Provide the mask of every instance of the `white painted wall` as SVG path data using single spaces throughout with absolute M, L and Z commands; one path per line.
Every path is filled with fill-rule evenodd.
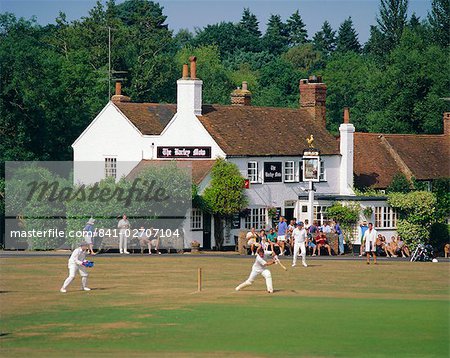
M 113 157 L 117 158 L 117 178 L 128 174 L 131 169 L 139 163 L 143 155 L 142 150 L 144 139 L 140 133 L 127 118 L 125 118 L 113 103 L 109 102 L 88 127 L 73 144 L 74 158 L 75 182 L 81 182 L 86 184 L 96 182 L 104 178 L 104 159 L 107 157 Z

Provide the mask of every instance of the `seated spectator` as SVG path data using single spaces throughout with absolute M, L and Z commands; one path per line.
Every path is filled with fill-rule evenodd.
M 259 234 L 259 238 L 260 242 L 259 241 L 260 246 L 265 250 L 263 251 L 269 251 L 269 245 L 267 237 L 265 230 L 260 230 Z
M 386 247 L 385 237 L 380 234 L 378 234 L 376 241 L 376 254 L 377 256 L 381 256 L 384 254 L 389 257 L 386 251 L 387 250 Z
M 247 246 L 250 246 L 250 249 L 251 255 L 256 255 L 256 252 L 255 247 L 256 249 L 260 246 L 258 242 L 258 236 L 254 227 L 253 228 L 252 226 L 251 231 L 248 232 L 246 236 L 247 242 Z
M 270 246 L 270 251 L 275 252 L 275 248 L 278 247 L 277 240 L 277 234 L 273 228 L 270 228 L 269 233 L 267 236 L 268 243 Z
M 321 229 L 319 233 L 316 237 L 315 242 L 316 240 L 317 250 L 317 255 L 320 256 L 322 246 L 323 247 L 325 247 L 328 251 L 328 253 L 331 257 L 331 248 L 329 244 L 325 233 L 324 233 Z
M 398 249 L 396 254 L 398 255 L 401 254 L 403 258 L 404 257 L 408 257 L 410 256 L 410 252 L 409 249 L 399 235 L 397 238 L 397 243 Z
M 392 235 L 390 243 L 386 245 L 386 249 L 385 251 L 388 257 L 397 257 L 397 255 L 396 253 L 398 249 L 397 242 L 395 236 L 393 236 Z
M 447 242 L 444 246 L 444 256 L 445 258 L 449 258 L 450 252 L 450 244 L 448 243 Z
M 155 247 L 156 253 L 161 254 L 158 249 L 159 243 L 159 239 L 156 234 L 151 234 L 154 230 L 152 227 L 148 230 L 145 230 L 143 226 L 141 226 L 139 232 L 139 236 L 140 246 L 147 244 L 150 256 L 152 253 L 152 245 Z M 150 236 L 149 235 L 150 232 Z

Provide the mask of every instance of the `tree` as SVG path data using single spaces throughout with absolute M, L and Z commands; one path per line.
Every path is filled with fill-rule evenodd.
M 221 22 L 221 23 L 212 25 L 208 25 L 197 33 L 194 42 L 197 47 L 215 45 L 219 50 L 222 58 L 226 56 L 235 52 L 240 46 L 241 41 L 240 36 L 240 32 L 237 26 L 231 22 Z
M 340 26 L 338 32 L 337 39 L 337 43 L 336 50 L 341 53 L 345 52 L 352 51 L 356 53 L 360 53 L 361 48 L 356 31 L 353 26 L 353 22 L 350 16 L 349 18 L 344 21 Z
M 336 46 L 336 31 L 334 31 L 328 21 L 325 21 L 322 26 L 321 30 L 316 33 L 313 38 L 314 49 L 322 53 L 323 55 L 328 56 L 335 50 Z
M 396 173 L 393 178 L 386 190 L 387 193 L 395 193 L 393 192 L 402 193 L 407 193 L 411 191 L 411 183 L 404 174 L 400 173 Z
M 241 175 L 237 166 L 223 159 L 217 159 L 211 170 L 211 183 L 205 190 L 203 194 L 203 199 L 209 210 L 214 215 L 215 231 L 215 240 L 219 251 L 223 245 L 224 235 L 223 237 L 224 220 L 228 221 L 233 214 L 238 213 L 244 209 L 247 204 L 247 200 L 245 194 L 244 183 L 244 179 Z
M 181 49 L 189 45 L 192 45 L 194 37 L 194 35 L 187 29 L 180 29 L 174 37 L 174 39 L 175 45 L 177 49 Z
M 432 34 L 434 42 L 447 49 L 450 45 L 450 0 L 432 0 L 432 4 L 431 13 L 428 14 L 428 21 L 431 27 Z
M 299 46 L 294 47 L 289 49 L 286 53 L 282 54 L 282 59 L 286 60 L 292 64 L 295 68 L 303 72 L 311 73 L 315 70 L 320 68 L 324 66 L 321 53 L 318 51 L 314 50 L 313 45 L 309 43 Z
M 298 10 L 291 15 L 286 24 L 286 28 L 288 37 L 288 42 L 289 46 L 296 46 L 304 44 L 308 42 L 308 36 L 306 26 L 303 21 L 300 15 Z
M 263 38 L 263 44 L 264 49 L 271 53 L 275 54 L 279 54 L 283 52 L 288 45 L 288 35 L 286 30 L 286 26 L 281 20 L 280 15 L 274 15 L 272 14 L 268 20 L 266 32 Z
M 379 15 L 377 18 L 378 27 L 383 34 L 387 43 L 386 45 L 389 50 L 392 50 L 400 41 L 404 29 L 406 25 L 408 2 L 408 0 L 381 0 Z
M 424 191 L 414 191 L 406 194 L 400 193 L 392 193 L 388 195 L 388 204 L 398 212 L 399 216 L 397 223 L 397 232 L 413 250 L 420 244 L 427 244 L 430 238 L 430 230 L 433 224 L 436 220 L 435 216 L 436 208 L 436 198 L 433 193 Z
M 238 31 L 238 40 L 239 44 L 238 46 L 240 50 L 245 51 L 253 52 L 257 52 L 261 50 L 261 33 L 259 29 L 259 23 L 255 15 L 251 13 L 249 8 L 245 8 L 243 12 L 241 20 L 237 26 Z
M 183 64 L 187 63 L 190 56 L 197 56 L 197 76 L 204 81 L 203 90 L 203 103 L 218 104 L 229 104 L 230 100 L 230 93 L 235 88 L 228 76 L 228 72 L 222 64 L 220 60 L 220 55 L 218 47 L 214 45 L 209 45 L 196 48 L 186 47 L 181 50 L 176 54 L 175 59 L 178 69 L 181 69 Z

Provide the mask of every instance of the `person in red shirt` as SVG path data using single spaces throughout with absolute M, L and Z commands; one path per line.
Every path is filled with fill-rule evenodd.
M 316 237 L 317 253 L 319 257 L 320 255 L 320 250 L 323 246 L 324 247 L 328 250 L 328 253 L 331 257 L 331 248 L 327 240 L 326 235 L 321 229 L 320 232 Z

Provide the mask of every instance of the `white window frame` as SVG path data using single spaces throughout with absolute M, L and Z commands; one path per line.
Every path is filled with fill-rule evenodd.
M 376 206 L 374 212 L 374 225 L 376 229 L 394 229 L 396 228 L 397 218 L 397 213 L 392 207 L 386 206 Z
M 192 231 L 199 230 L 203 230 L 203 213 L 200 209 L 196 208 L 192 208 L 190 218 L 190 228 Z
M 105 178 L 110 177 L 117 178 L 117 158 L 115 157 L 105 157 L 104 160 L 104 172 Z
M 317 222 L 321 227 L 323 225 L 325 221 L 328 221 L 327 208 L 331 206 L 327 205 L 314 205 L 313 217 L 313 221 L 317 221 Z
M 257 161 L 249 161 L 247 164 L 247 178 L 248 178 L 250 183 L 259 183 L 259 166 Z
M 261 230 L 266 228 L 267 224 L 267 212 L 266 208 L 249 208 L 250 212 L 248 216 L 245 217 L 244 226 L 245 228 L 249 230 L 253 227 L 257 230 Z
M 295 182 L 296 180 L 295 162 L 293 161 L 285 161 L 283 167 L 283 176 L 284 182 L 289 183 Z M 290 171 L 288 174 L 288 170 Z M 287 178 L 290 177 L 290 179 Z M 288 165 L 289 163 L 289 167 Z

